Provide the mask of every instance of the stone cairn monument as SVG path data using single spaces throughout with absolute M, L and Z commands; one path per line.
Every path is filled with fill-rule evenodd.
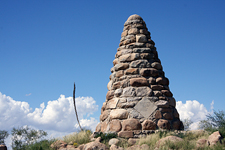
M 108 90 L 109 90 L 106 95 L 106 99 L 101 109 L 100 122 L 96 128 L 96 132 L 102 132 L 104 133 L 117 132 L 119 137 L 138 137 L 143 134 L 147 134 L 153 132 L 158 129 L 177 130 L 183 130 L 183 123 L 179 120 L 179 115 L 175 107 L 176 103 L 169 88 L 169 80 L 165 77 L 163 69 L 156 50 L 155 44 L 151 39 L 150 33 L 147 28 L 145 23 L 139 15 L 131 15 L 125 23 L 118 49 L 113 62 L 114 67 L 111 68 L 110 80 L 107 86 Z

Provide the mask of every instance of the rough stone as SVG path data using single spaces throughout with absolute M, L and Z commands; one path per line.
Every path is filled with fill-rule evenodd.
M 113 83 L 112 89 L 115 89 L 113 90 L 120 88 L 121 84 L 121 82 L 117 82 Z
M 106 99 L 109 100 L 113 98 L 114 96 L 114 90 L 110 90 L 112 91 L 108 91 L 106 95 Z
M 136 61 L 132 61 L 130 64 L 130 67 L 133 68 L 143 68 L 148 67 L 149 63 L 147 60 L 134 60 Z
M 106 109 L 111 109 L 116 108 L 116 106 L 118 102 L 119 99 L 118 98 L 114 98 L 112 99 L 107 102 Z
M 115 59 L 114 58 L 113 63 L 114 66 L 119 63 L 118 59 Z
M 150 85 L 151 85 L 156 83 L 156 79 L 152 77 L 151 78 L 150 76 L 148 80 Z
M 125 71 L 125 75 L 133 75 L 138 74 L 138 69 L 136 68 L 130 68 Z
M 61 140 L 58 140 L 56 141 L 50 145 L 51 148 L 56 149 L 62 148 L 66 148 L 67 144 L 67 143 Z
M 102 114 L 101 112 L 100 119 L 100 121 L 104 121 L 108 116 L 110 112 L 109 110 L 105 110 Z
M 121 130 L 122 126 L 119 120 L 112 120 L 110 123 L 109 130 L 115 132 L 119 132 Z
M 145 77 L 152 76 L 150 77 L 154 77 L 158 76 L 159 73 L 156 69 L 152 68 L 146 68 L 142 67 L 144 68 L 140 70 L 140 74 Z
M 179 114 L 176 109 L 175 109 L 173 113 L 173 115 L 175 118 L 179 118 Z
M 115 71 L 122 70 L 124 70 L 128 68 L 129 66 L 129 64 L 127 63 L 118 63 L 120 64 L 116 64 L 114 67 Z
M 178 120 L 177 120 L 173 122 L 173 129 L 175 130 L 179 130 L 180 128 L 180 124 L 182 123 Z
M 120 70 L 116 72 L 116 77 L 118 78 L 124 75 L 124 71 L 122 70 Z
M 128 140 L 128 144 L 131 145 L 131 146 L 136 144 L 138 140 L 139 139 L 133 138 L 129 138 Z
M 136 88 L 136 96 L 141 97 L 151 96 L 152 92 L 152 90 L 148 87 L 140 87 Z
M 160 98 L 158 99 L 161 99 L 162 93 L 161 91 L 153 91 L 155 97 L 156 96 Z M 163 100 L 165 100 L 164 98 Z
M 161 91 L 165 96 L 169 97 L 172 97 L 174 95 L 168 90 L 163 90 Z
M 208 137 L 208 145 L 212 146 L 218 143 L 223 143 L 221 141 L 223 138 L 219 131 L 217 131 L 213 133 Z
M 1 145 L 0 143 L 0 150 L 7 150 L 7 146 L 5 145 Z
M 111 79 L 107 85 L 107 89 L 110 91 L 112 88 L 113 83 Z
M 156 83 L 162 85 L 169 85 L 169 80 L 166 78 L 159 77 L 156 79 Z
M 133 35 L 139 34 L 139 29 L 137 28 L 131 28 L 128 32 L 128 34 L 135 34 Z
M 110 139 L 108 144 L 111 145 L 113 144 L 116 145 L 120 142 L 119 141 L 117 138 L 113 138 L 111 139 Z
M 152 102 L 146 98 L 143 98 L 142 100 L 138 102 L 134 108 L 139 112 L 146 118 L 148 118 L 157 108 L 157 106 L 153 103 L 155 102 Z
M 148 53 L 141 53 L 140 56 L 141 59 L 154 59 L 155 55 L 154 57 L 154 54 Z
M 117 91 L 116 89 L 114 93 L 116 97 L 118 97 L 122 94 L 123 90 L 124 89 L 117 89 Z
M 138 35 L 136 35 L 136 41 L 140 43 L 143 43 L 147 42 L 147 39 L 146 35 L 142 34 Z
M 176 105 L 176 102 L 174 98 L 172 97 L 168 97 L 169 101 L 169 105 L 173 107 L 177 106 Z
M 110 150 L 125 150 L 123 148 L 118 146 L 114 144 L 113 143 L 110 147 Z
M 159 62 L 155 62 L 151 64 L 152 67 L 158 70 L 161 70 L 162 68 L 161 64 Z
M 151 89 L 154 90 L 162 90 L 164 87 L 161 85 L 151 85 Z
M 115 109 L 111 111 L 110 114 L 110 118 L 113 119 L 126 119 L 128 117 L 128 113 L 127 110 L 123 109 Z
M 97 125 L 95 130 L 96 132 L 100 132 L 101 130 L 101 123 L 97 123 L 99 124 Z
M 159 119 L 157 125 L 159 128 L 164 129 L 168 129 L 169 131 L 170 127 L 170 124 L 168 120 L 163 119 Z
M 124 120 L 122 123 L 122 131 L 128 131 L 137 130 L 141 130 L 142 127 L 140 123 L 137 119 L 132 118 L 130 119 Z
M 164 113 L 163 116 L 163 118 L 169 120 L 173 120 L 173 118 L 172 113 Z
M 106 108 L 106 102 L 104 102 L 102 108 L 101 109 L 101 113 L 103 113 L 103 112 Z
M 119 57 L 119 61 L 122 62 L 128 62 L 133 61 L 139 58 L 140 56 L 140 54 L 138 53 L 133 53 L 131 54 L 126 54 Z
M 169 107 L 169 105 L 168 101 L 162 100 L 158 100 L 160 101 L 156 101 L 155 104 L 156 105 L 158 106 L 156 107 Z
M 131 87 L 128 87 L 123 89 L 123 93 L 122 96 L 127 97 L 132 97 L 136 96 L 135 88 Z
M 142 124 L 142 130 L 155 130 L 156 128 L 156 123 L 150 120 L 145 120 Z
M 151 49 L 149 48 L 134 48 L 133 51 L 135 53 L 150 53 L 151 51 Z
M 101 123 L 101 132 L 105 132 L 109 130 L 109 125 L 107 121 L 105 121 Z
M 160 111 L 158 109 L 155 114 L 155 119 L 161 119 L 162 117 L 162 115 Z
M 91 142 L 84 145 L 83 150 L 107 150 L 108 149 L 105 144 L 98 142 L 94 142 L 96 141 L 92 142 Z
M 128 97 L 127 100 L 127 102 L 131 102 L 138 101 L 142 99 L 141 97 Z
M 130 85 L 133 86 L 137 87 L 142 86 L 148 86 L 148 84 L 149 84 L 147 79 L 145 78 L 133 78 L 131 79 L 130 80 Z
M 133 138 L 134 134 L 132 131 L 120 131 L 118 134 L 119 137 L 126 138 Z

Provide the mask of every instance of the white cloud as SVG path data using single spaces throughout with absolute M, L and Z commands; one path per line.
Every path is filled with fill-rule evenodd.
M 189 119 L 193 122 L 190 126 L 191 130 L 198 129 L 198 125 L 200 121 L 206 119 L 206 115 L 207 115 L 212 112 L 210 112 L 206 109 L 204 105 L 199 103 L 199 102 L 195 100 L 191 101 L 192 100 L 187 100 L 186 103 L 183 104 L 182 101 L 177 101 L 176 104 L 176 108 L 178 111 L 180 115 L 180 120 Z M 212 101 L 211 106 L 212 109 L 213 107 L 214 101 Z
M 46 108 L 44 103 L 40 104 L 40 108 L 35 108 L 33 112 L 32 110 L 27 102 L 15 101 L 11 97 L 4 95 L 0 92 L 0 117 L 1 121 L 0 124 L 0 128 L 3 129 L 9 130 L 13 127 L 21 126 L 25 125 L 29 125 L 47 130 L 52 130 L 66 132 L 70 132 L 77 130 L 76 123 L 77 123 L 74 108 L 73 101 L 72 97 L 65 97 L 64 95 L 60 95 L 60 97 L 56 100 L 48 101 Z M 87 119 L 93 112 L 97 111 L 98 107 L 95 101 L 92 97 L 77 97 L 76 102 L 77 110 L 80 121 L 85 120 L 90 124 L 98 122 L 92 118 Z
M 48 132 L 49 136 L 53 137 L 56 135 L 60 136 L 61 135 L 65 135 L 79 130 L 79 127 L 77 126 L 77 122 L 74 109 L 73 101 L 73 97 L 66 97 L 62 95 L 56 100 L 49 101 L 45 107 L 45 103 L 41 103 L 39 108 L 32 109 L 27 102 L 23 102 L 14 100 L 10 97 L 5 95 L 0 92 L 0 129 L 10 131 L 14 127 L 18 127 L 28 125 L 34 128 L 43 130 Z M 76 102 L 77 110 L 80 122 L 82 127 L 94 130 L 98 122 L 95 118 L 89 117 L 98 110 L 98 106 L 95 100 L 91 97 L 77 97 Z

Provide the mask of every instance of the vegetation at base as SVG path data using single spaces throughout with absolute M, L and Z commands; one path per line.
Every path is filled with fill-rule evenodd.
M 51 142 L 46 140 L 40 141 L 44 136 L 47 136 L 47 132 L 43 131 L 44 130 L 39 130 L 31 129 L 30 127 L 26 126 L 24 127 L 13 128 L 11 132 L 12 138 L 12 149 L 15 150 L 30 150 L 28 149 L 37 150 L 42 150 L 44 148 L 49 147 Z
M 103 133 L 101 132 L 94 137 L 96 138 L 101 137 L 101 142 L 107 145 L 108 145 L 109 140 L 113 138 L 117 138 L 117 133 Z
M 213 115 L 209 114 L 208 116 L 207 114 L 207 119 L 200 122 L 199 126 L 200 128 L 205 130 L 211 133 L 215 132 L 216 131 L 220 131 L 221 134 L 224 138 L 225 136 L 225 112 L 223 111 L 214 111 Z
M 86 143 L 90 142 L 90 137 L 92 133 L 91 130 L 83 130 L 77 133 L 78 132 L 76 132 L 63 137 L 63 139 L 62 140 L 68 144 L 71 143 L 76 147 L 77 147 L 82 144 L 86 144 Z
M 9 135 L 7 131 L 3 130 L 0 130 L 0 144 L 4 144 L 4 138 L 5 140 L 8 136 Z

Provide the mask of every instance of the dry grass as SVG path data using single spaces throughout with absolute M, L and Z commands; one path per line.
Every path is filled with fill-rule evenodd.
M 76 132 L 63 137 L 63 142 L 64 140 L 67 144 L 72 143 L 73 143 L 74 146 L 76 146 L 90 142 L 90 135 L 93 133 L 89 130 L 83 130 L 85 131 L 81 131 L 77 133 Z

